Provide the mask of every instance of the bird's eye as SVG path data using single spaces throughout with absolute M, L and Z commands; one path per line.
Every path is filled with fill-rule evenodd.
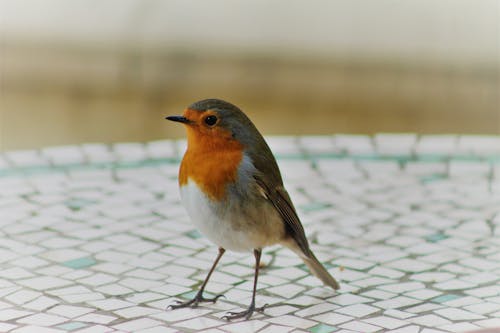
M 204 120 L 205 124 L 209 125 L 207 126 L 212 126 L 216 124 L 217 121 L 217 117 L 213 115 L 211 115 L 207 116 Z

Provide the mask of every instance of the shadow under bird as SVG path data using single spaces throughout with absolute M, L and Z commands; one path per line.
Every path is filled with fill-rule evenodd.
M 318 260 L 311 250 L 295 208 L 284 186 L 276 160 L 264 139 L 250 119 L 237 106 L 218 99 L 206 99 L 192 104 L 184 112 L 182 116 L 170 116 L 166 119 L 184 124 L 187 131 L 187 149 L 180 165 L 179 180 L 181 199 L 192 221 L 205 236 L 219 247 L 218 255 L 208 274 L 196 295 L 193 299 L 170 306 L 170 308 L 195 307 L 201 302 L 215 302 L 221 295 L 211 298 L 204 298 L 203 293 L 209 279 L 226 249 L 240 252 L 253 251 L 256 263 L 251 304 L 246 311 L 238 312 L 229 312 L 223 319 L 250 318 L 254 311 L 263 311 L 265 307 L 255 308 L 255 297 L 262 248 L 278 243 L 289 248 L 301 258 L 313 274 L 326 285 L 339 290 L 339 285 Z

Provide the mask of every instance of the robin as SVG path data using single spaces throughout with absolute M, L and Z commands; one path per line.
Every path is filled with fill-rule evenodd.
M 337 290 L 340 286 L 317 259 L 311 250 L 295 208 L 284 186 L 276 160 L 264 139 L 250 119 L 237 106 L 218 99 L 207 99 L 196 102 L 188 107 L 181 116 L 168 116 L 166 119 L 184 124 L 187 131 L 187 149 L 180 165 L 179 180 L 181 199 L 192 221 L 203 234 L 219 247 L 218 254 L 208 274 L 196 295 L 193 299 L 170 306 L 170 308 L 196 307 L 200 302 L 215 302 L 221 295 L 211 298 L 204 298 L 203 293 L 209 279 L 226 249 L 240 252 L 253 251 L 255 258 L 255 269 L 252 300 L 247 310 L 240 312 L 230 312 L 222 318 L 230 320 L 244 317 L 248 320 L 255 311 L 263 312 L 265 307 L 256 308 L 255 303 L 256 290 L 262 249 L 267 246 L 281 244 L 296 253 L 304 262 L 313 274 L 325 284 Z

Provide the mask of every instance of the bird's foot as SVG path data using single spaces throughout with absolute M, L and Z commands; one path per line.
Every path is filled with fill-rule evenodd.
M 229 312 L 224 316 L 221 318 L 228 321 L 234 320 L 232 319 L 237 319 L 245 317 L 248 320 L 252 315 L 255 311 L 258 312 L 263 313 L 268 304 L 266 304 L 260 308 L 256 308 L 254 303 L 252 301 L 252 303 L 248 309 L 244 311 L 238 312 Z
M 226 297 L 222 294 L 220 294 L 212 298 L 207 298 L 203 297 L 203 293 L 202 292 L 198 292 L 194 298 L 190 300 L 182 302 L 183 301 L 176 301 L 176 304 L 170 305 L 169 305 L 167 309 L 177 309 L 181 308 L 188 307 L 194 308 L 198 306 L 199 303 L 206 302 L 214 303 L 221 297 Z

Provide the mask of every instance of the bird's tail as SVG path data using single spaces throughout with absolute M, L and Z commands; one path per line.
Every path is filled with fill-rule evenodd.
M 281 243 L 290 249 L 298 255 L 302 259 L 313 275 L 320 279 L 325 285 L 329 286 L 335 290 L 341 289 L 339 283 L 330 274 L 318 260 L 310 249 L 306 255 L 294 241 L 288 241 Z
M 313 274 L 321 280 L 324 284 L 329 286 L 335 290 L 338 290 L 340 287 L 339 283 L 337 282 L 317 259 L 310 250 L 310 256 L 301 256 L 301 257 L 306 265 Z

